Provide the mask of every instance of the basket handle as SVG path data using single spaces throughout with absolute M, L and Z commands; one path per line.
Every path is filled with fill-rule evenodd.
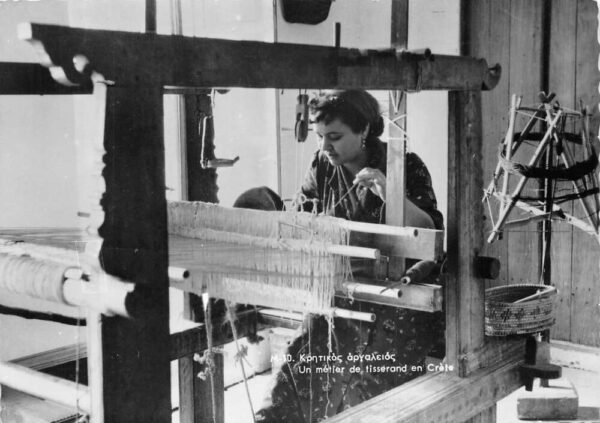
M 524 302 L 528 301 L 545 297 L 550 295 L 556 293 L 556 288 L 551 286 L 544 286 L 545 289 L 540 289 L 535 293 L 526 297 L 520 299 L 513 302 L 513 304 L 521 303 Z

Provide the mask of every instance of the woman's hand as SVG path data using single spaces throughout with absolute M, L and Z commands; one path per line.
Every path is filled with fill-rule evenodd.
M 371 168 L 365 167 L 356 174 L 353 184 L 357 184 L 369 188 L 373 193 L 381 198 L 385 203 L 386 197 L 386 176 L 378 169 Z

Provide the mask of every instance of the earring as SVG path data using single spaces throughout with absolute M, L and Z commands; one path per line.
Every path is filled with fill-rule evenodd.
M 364 150 L 366 149 L 366 138 L 362 138 L 361 143 L 361 149 Z

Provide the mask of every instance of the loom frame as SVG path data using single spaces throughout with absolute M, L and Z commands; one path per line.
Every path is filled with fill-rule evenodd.
M 109 92 L 106 136 L 106 163 L 114 161 L 112 169 L 105 170 L 106 186 L 104 209 L 112 211 L 103 224 L 105 244 L 105 271 L 135 281 L 140 287 L 133 305 L 144 317 L 132 322 L 116 317 L 103 317 L 104 389 L 105 422 L 117 422 L 121 416 L 133 416 L 136 421 L 170 422 L 169 378 L 168 364 L 173 355 L 169 350 L 168 309 L 165 299 L 168 285 L 166 256 L 167 242 L 164 190 L 164 173 L 162 131 L 162 96 L 166 87 L 229 86 L 287 88 L 301 87 L 387 89 L 414 91 L 435 89 L 449 91 L 448 278 L 446 291 L 447 337 L 447 362 L 456 370 L 451 374 L 430 374 L 403 385 L 332 418 L 332 422 L 387 421 L 424 422 L 479 421 L 495 414 L 495 402 L 521 385 L 517 369 L 523 355 L 523 342 L 494 342 L 484 337 L 483 321 L 484 282 L 476 274 L 474 262 L 482 248 L 483 234 L 481 202 L 481 90 L 494 88 L 500 72 L 490 72 L 484 60 L 455 56 L 436 56 L 435 62 L 425 62 L 417 55 L 338 48 L 232 41 L 80 29 L 38 24 L 26 24 L 21 27 L 21 37 L 32 43 L 41 55 L 41 65 L 50 68 L 56 80 L 75 86 L 65 88 L 49 81 L 37 65 L 1 64 L 0 69 L 24 66 L 29 72 L 0 85 L 0 93 L 37 94 L 72 94 L 90 92 L 89 76 L 75 71 L 72 61 L 75 54 L 85 54 L 94 68 L 116 84 Z M 189 57 L 211 58 L 202 70 L 191 67 Z M 148 220 L 130 217 L 138 210 L 137 204 L 144 204 L 150 212 Z M 186 414 L 191 422 L 202 418 L 195 410 Z M 296 57 L 305 57 L 307 65 L 298 70 Z M 258 71 L 248 73 L 250 59 Z M 127 195 L 141 187 L 145 188 L 135 196 Z M 141 254 L 132 254 L 135 248 L 146 248 Z M 463 395 L 470 391 L 479 396 Z M 196 347 L 204 342 L 197 338 Z

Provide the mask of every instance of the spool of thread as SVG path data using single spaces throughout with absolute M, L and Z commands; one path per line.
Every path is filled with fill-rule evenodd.
M 428 260 L 422 260 L 417 263 L 408 269 L 405 274 L 400 280 L 403 285 L 407 285 L 411 283 L 418 282 L 424 279 L 431 274 L 436 264 L 434 261 Z

